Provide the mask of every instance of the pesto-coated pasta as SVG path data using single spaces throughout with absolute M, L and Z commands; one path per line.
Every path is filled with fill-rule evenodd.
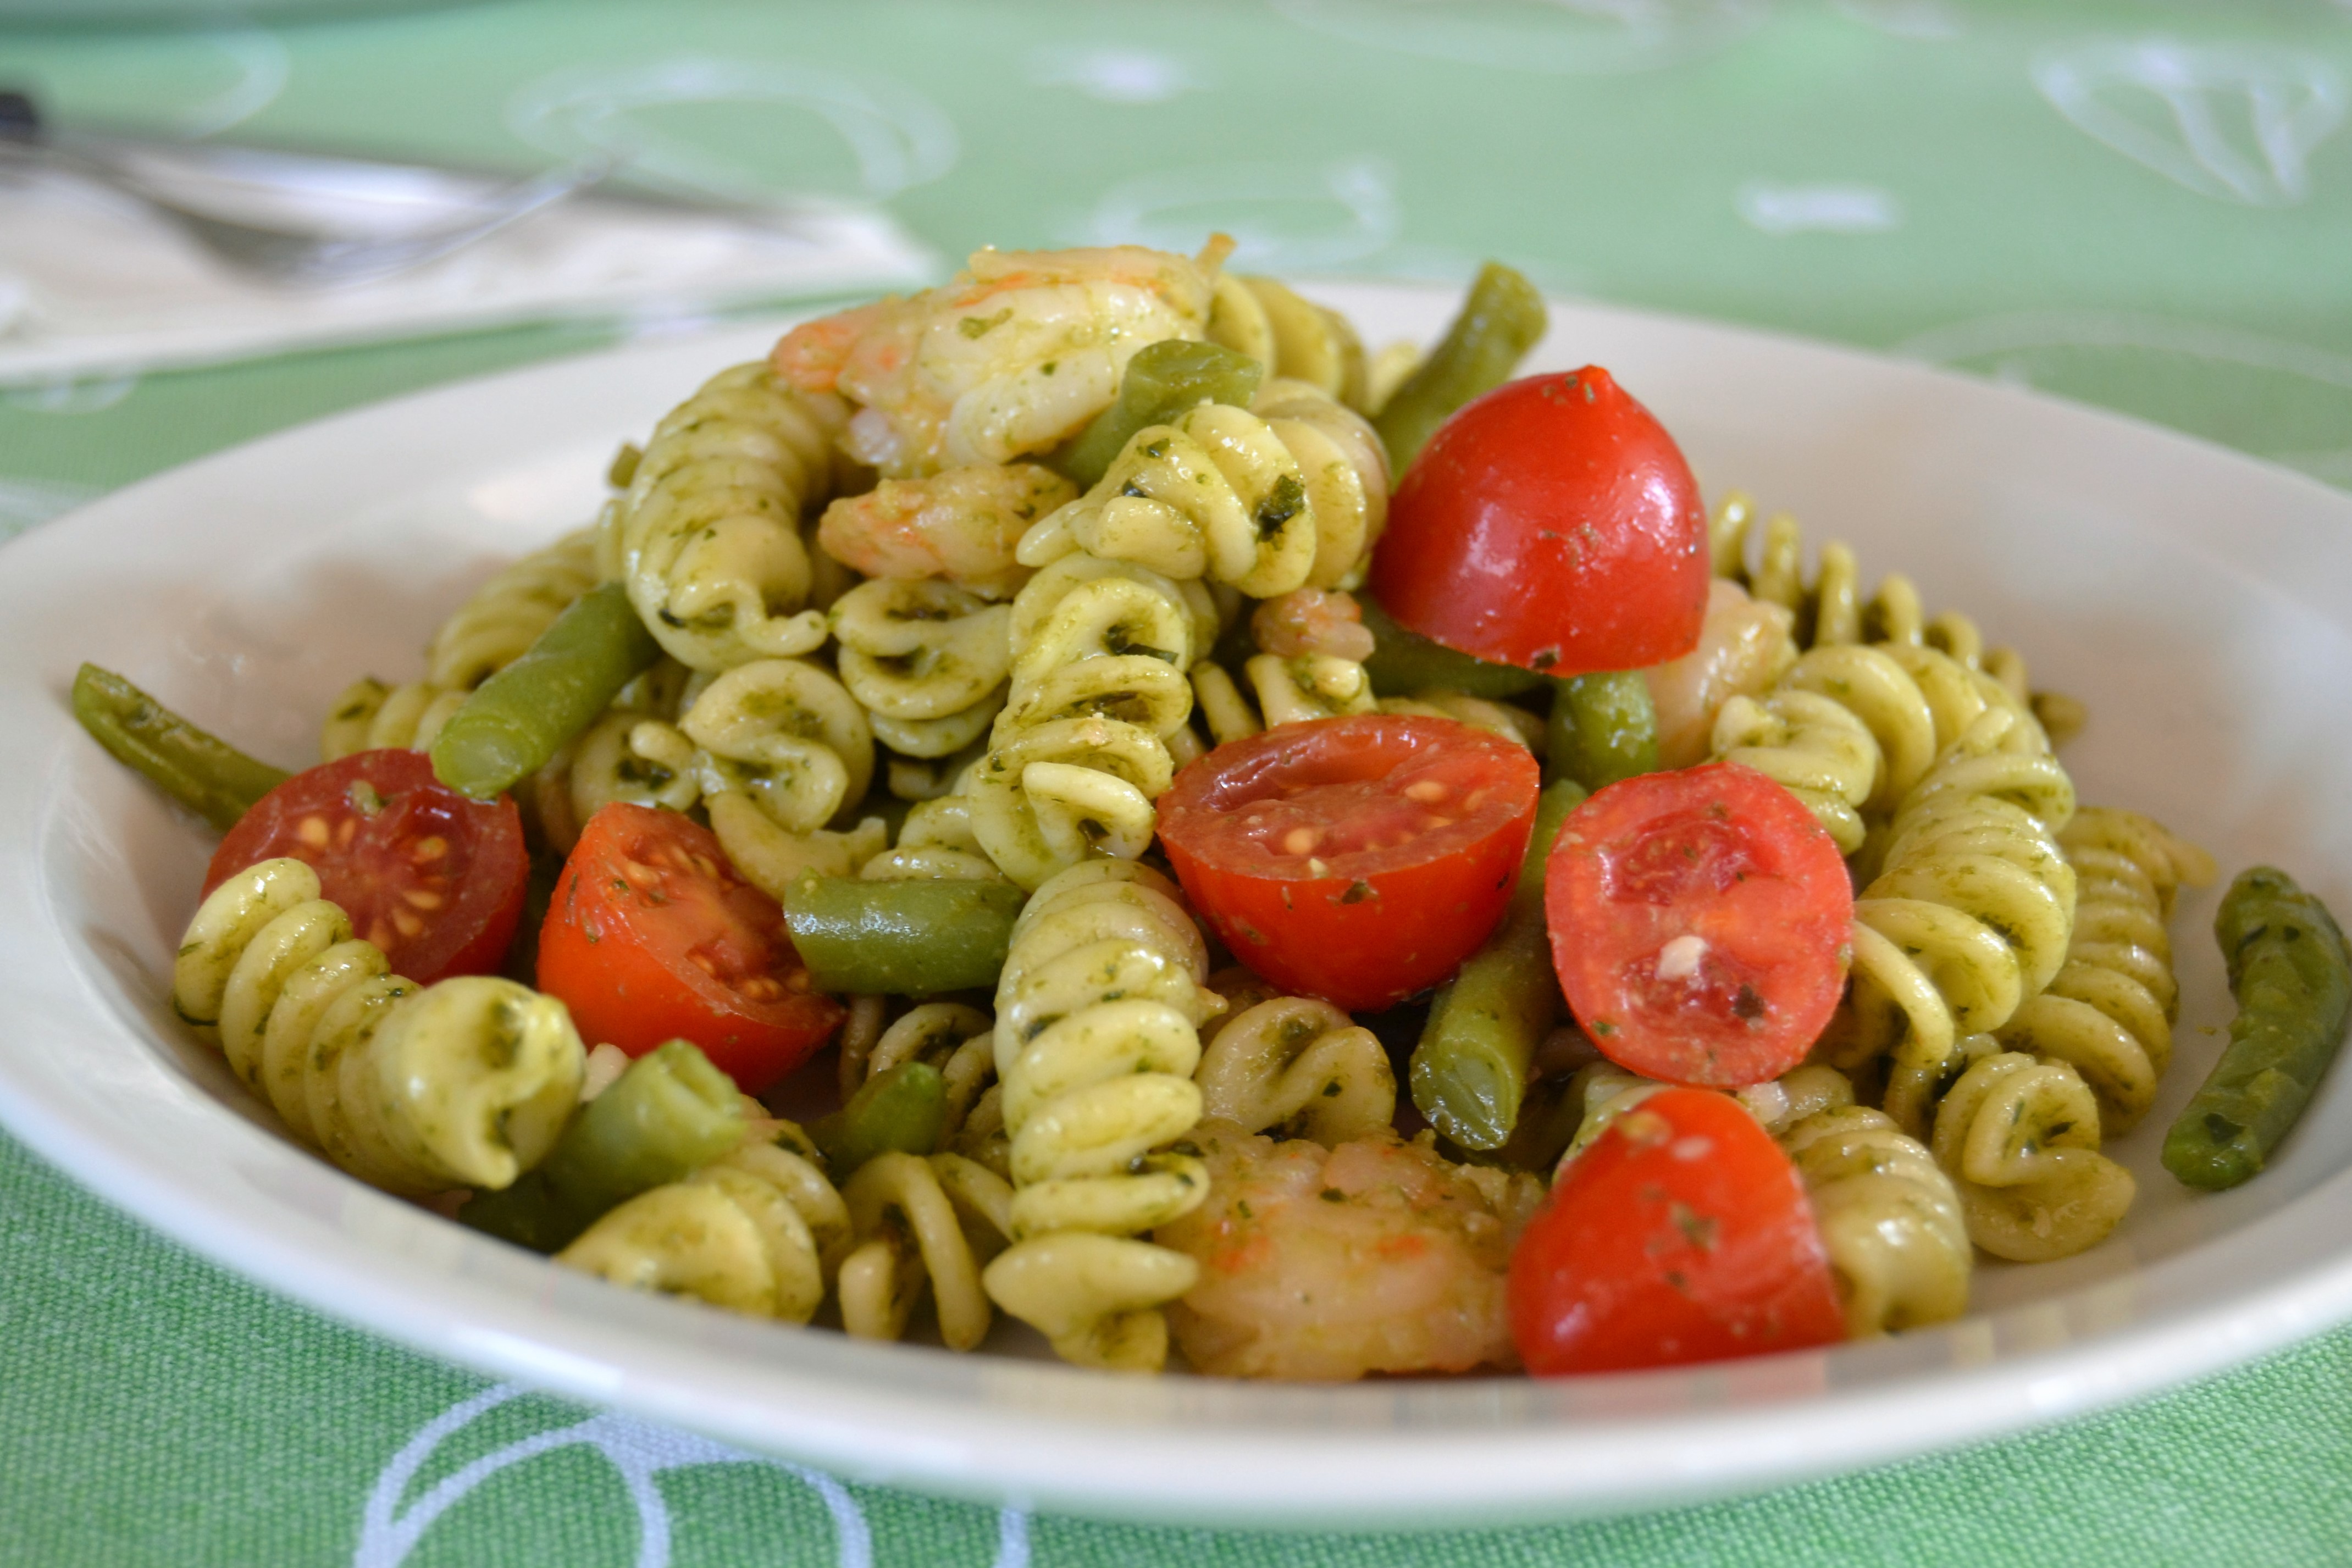
M 802 515 L 824 499 L 832 482 L 832 440 L 846 417 L 835 401 L 803 394 L 756 363 L 733 367 L 712 378 L 656 425 L 615 512 L 613 537 L 616 571 L 646 627 L 672 657 L 696 670 L 721 671 L 756 660 L 807 654 L 825 641 L 824 617 L 805 606 L 812 585 L 811 563 L 802 535 Z
M 961 751 L 982 737 L 1004 703 L 1013 663 L 1012 607 L 990 603 L 948 580 L 871 580 L 849 591 L 831 609 L 841 681 L 863 706 L 876 738 L 895 753 L 922 758 L 944 758 Z
M 857 1242 L 840 1268 L 837 1285 L 844 1328 L 856 1338 L 902 1339 L 914 1308 L 926 1287 L 931 1295 L 942 1339 L 952 1351 L 971 1350 L 984 1338 L 993 1317 L 991 1302 L 982 1285 L 981 1268 L 1003 1248 L 1010 1225 L 1013 1190 L 1002 1177 L 964 1156 L 945 1152 L 924 1157 L 893 1151 L 862 1164 L 843 1190 Z
M 2080 1075 L 2066 1063 L 2043 1061 L 1979 1040 L 1970 1043 L 1976 1056 L 1936 1110 L 1932 1145 L 1937 1162 L 1955 1181 L 1970 1236 L 1979 1249 L 2021 1262 L 2050 1261 L 2083 1251 L 2105 1239 L 2133 1201 L 2137 1186 L 2129 1172 L 2100 1153 L 2101 1129 L 2097 1103 Z
M 2029 999 L 1996 1034 L 2004 1048 L 2074 1066 L 2099 1101 L 2103 1131 L 2110 1137 L 2127 1131 L 2147 1113 L 2169 1060 L 2178 998 L 2166 923 L 2178 885 L 2208 885 L 2215 876 L 2211 859 L 2140 814 L 2109 808 L 2084 808 L 2058 834 L 2058 843 L 2077 877 L 2076 906 L 2066 962 L 2043 993 Z
M 1210 341 L 1238 350 L 1265 366 L 1268 376 L 1302 381 L 1358 412 L 1367 413 L 1372 411 L 1368 363 L 1361 341 L 1343 315 L 1306 300 L 1282 283 L 1268 277 L 1224 273 L 1217 277 L 1206 334 Z
M 361 1179 L 395 1192 L 424 1193 L 456 1187 L 503 1188 L 548 1155 L 579 1099 L 585 1052 L 562 1003 L 507 980 L 468 975 L 421 988 L 392 972 L 382 950 L 355 936 L 342 908 L 320 898 L 317 873 L 297 859 L 266 860 L 224 881 L 196 912 L 174 961 L 173 1007 L 204 1040 L 220 1046 L 237 1076 L 276 1109 L 294 1134 Z
M 1202 1031 L 1204 1048 L 1193 1079 L 1202 1091 L 1204 1115 L 1282 1139 L 1303 1137 L 1329 1147 L 1390 1126 L 1396 1113 L 1397 1083 L 1386 1052 L 1378 1039 L 1329 1003 L 1304 997 L 1277 997 L 1218 1020 Z
M 1848 1103 L 1805 1116 L 1779 1134 L 1804 1182 L 1853 1339 L 1916 1328 L 1958 1317 L 1967 1308 L 1973 1258 L 1960 1198 L 1927 1148 L 1906 1135 L 1883 1113 Z
M 1165 1359 L 1168 1328 L 1158 1307 L 1190 1289 L 1197 1270 L 1191 1259 L 1134 1238 L 1192 1209 L 1206 1194 L 1206 1172 L 1198 1157 L 1169 1148 L 1200 1120 L 1203 1095 L 1192 1079 L 1202 1060 L 1197 1028 L 1223 1006 L 1203 985 L 1207 952 L 1200 933 L 1165 877 L 1129 861 L 1092 861 L 1061 873 L 1039 888 L 1023 912 L 997 993 L 995 1051 L 1014 1193 L 1010 1216 L 1014 1244 L 988 1267 L 985 1286 L 997 1305 L 1043 1331 L 1064 1359 L 1087 1365 L 1155 1371 Z
M 814 1316 L 854 1239 L 844 1198 L 821 1170 L 813 1147 L 787 1123 L 778 1142 L 752 1139 L 680 1181 L 643 1193 L 608 1212 L 555 1257 L 558 1262 L 625 1287 L 691 1297 L 739 1313 L 804 1323 Z

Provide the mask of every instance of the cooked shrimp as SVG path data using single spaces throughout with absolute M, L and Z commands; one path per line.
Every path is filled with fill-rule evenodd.
M 833 558 L 872 577 L 897 579 L 947 577 L 990 596 L 1014 589 L 1027 574 L 1015 561 L 1014 549 L 1027 526 L 1077 496 L 1076 486 L 1048 469 L 1030 465 L 955 466 L 923 479 L 886 480 L 867 494 L 835 500 L 826 509 L 819 526 L 818 543 Z
M 979 252 L 970 258 L 967 271 L 941 288 L 808 322 L 786 334 L 772 355 L 776 373 L 804 392 L 838 391 L 861 405 L 844 439 L 850 455 L 892 476 L 920 476 L 945 466 L 1000 463 L 1043 451 L 1075 433 L 1113 401 L 1128 358 L 1156 340 L 1202 338 L 1221 251 L 1213 247 L 1202 262 L 1135 246 L 1047 252 Z
M 1712 581 L 1701 637 L 1693 652 L 1645 672 L 1655 712 L 1662 767 L 1678 768 L 1706 761 L 1716 716 L 1725 702 L 1734 695 L 1759 696 L 1769 689 L 1796 656 L 1790 612 L 1775 604 L 1752 600 L 1741 587 L 1726 579 Z
M 1171 1325 L 1195 1370 L 1213 1375 L 1304 1380 L 1348 1380 L 1371 1373 L 1457 1372 L 1514 1360 L 1505 1306 L 1505 1279 L 1511 1245 L 1541 1193 L 1533 1178 L 1451 1165 L 1424 1145 L 1405 1143 L 1387 1130 L 1328 1149 L 1304 1140 L 1278 1144 L 1224 1122 L 1208 1121 L 1191 1135 L 1211 1168 L 1212 1192 L 1201 1207 L 1155 1232 L 1155 1240 L 1195 1257 L 1202 1266 L 1199 1283 L 1171 1310 Z
M 1376 647 L 1372 633 L 1362 625 L 1360 608 L 1350 595 L 1340 591 L 1308 588 L 1295 590 L 1261 602 L 1252 616 L 1252 631 L 1260 652 L 1284 658 L 1300 658 L 1317 654 L 1356 661 L 1369 658 Z

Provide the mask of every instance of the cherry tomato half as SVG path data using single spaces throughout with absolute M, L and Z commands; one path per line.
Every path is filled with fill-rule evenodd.
M 1711 575 L 1705 515 L 1696 482 L 1678 448 L 1658 422 L 1599 367 L 1513 382 L 1465 406 L 1439 429 L 1401 481 L 1372 562 L 1369 588 L 1381 605 L 1401 624 L 1458 652 L 1558 675 L 1635 669 L 1680 656 L 1697 645 Z
M 1798 1173 L 1768 1133 L 1737 1102 L 1716 1092 L 1676 1089 L 1656 1093 L 1620 1117 L 1562 1172 L 1513 1252 L 1507 1286 L 1513 1339 L 1529 1372 L 1540 1375 L 1608 1372 L 1732 1358 L 1838 1343 L 1845 1324 L 1825 1250 Z
M 383 949 L 394 972 L 426 985 L 446 976 L 493 973 L 501 962 L 523 906 L 529 867 L 519 812 L 510 798 L 479 802 L 439 784 L 424 752 L 386 748 L 362 752 L 298 773 L 263 797 L 228 831 L 209 865 L 203 887 L 206 895 L 230 876 L 263 860 L 290 855 L 317 871 L 323 897 L 345 909 L 356 934 Z
M 1753 768 L 1723 763 L 1633 778 L 1599 791 L 1566 820 L 1546 868 L 1546 908 L 1555 962 L 1570 1009 L 1601 1053 L 1634 1072 L 1675 1083 L 1733 1089 L 1774 1078 L 1801 1063 L 1837 1006 L 1849 961 L 1853 894 L 1835 842 L 1792 794 Z
M 1487 937 L 1505 912 L 1532 825 L 1539 770 L 1526 748 L 1451 719 L 1376 714 L 1292 724 L 1220 747 L 1183 768 L 1160 803 L 1160 838 L 1190 900 L 1242 963 L 1277 985 L 1354 1009 L 1383 1009 L 1442 981 Z
M 735 873 L 712 833 L 679 813 L 626 803 L 612 803 L 591 817 L 559 878 L 538 948 L 537 984 L 566 1003 L 584 1040 L 613 1043 L 635 1057 L 675 1037 L 688 1039 L 747 1092 L 760 1093 L 814 1053 L 845 1017 L 841 1004 L 812 989 L 807 971 L 789 938 L 778 903 Z

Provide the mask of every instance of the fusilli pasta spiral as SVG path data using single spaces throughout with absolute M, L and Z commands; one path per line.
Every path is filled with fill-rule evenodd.
M 2097 1102 L 2074 1068 L 2063 1062 L 2047 1062 L 1979 1040 L 1969 1043 L 1979 1054 L 1937 1107 L 1932 1145 L 1936 1161 L 1954 1179 L 1974 1244 L 2000 1257 L 2026 1263 L 2072 1256 L 2105 1239 L 2129 1207 L 2137 1189 L 2131 1174 L 2100 1153 L 2101 1133 Z
M 1197 1272 L 1192 1259 L 1134 1238 L 1190 1210 L 1205 1196 L 1207 1173 L 1197 1156 L 1168 1148 L 1201 1119 L 1202 1095 L 1192 1079 L 1202 1054 L 1196 1028 L 1223 1006 L 1202 984 L 1207 959 L 1202 937 L 1164 876 L 1130 862 L 1097 860 L 1068 869 L 1039 887 L 1019 917 L 997 993 L 996 1058 L 1015 1190 L 1011 1210 L 1013 1246 L 988 1267 L 985 1288 L 999 1306 L 1044 1331 L 1063 1357 L 1081 1364 L 1155 1370 L 1165 1359 L 1167 1328 L 1159 1306 L 1190 1290 Z
M 803 514 L 824 498 L 832 482 L 833 438 L 845 418 L 836 401 L 799 392 L 755 362 L 722 371 L 660 422 L 637 465 L 614 519 L 618 573 L 647 629 L 672 656 L 695 670 L 720 671 L 758 659 L 805 654 L 821 646 L 826 634 L 823 613 L 803 610 L 811 587 L 811 565 L 801 528 Z
M 805 1323 L 817 1312 L 853 1239 L 849 1210 L 803 1137 L 787 1123 L 778 1142 L 753 1138 L 682 1180 L 637 1195 L 608 1212 L 556 1257 L 559 1262 L 629 1288 L 688 1296 L 740 1313 Z
M 1396 1111 L 1396 1081 L 1385 1051 L 1372 1032 L 1354 1024 L 1344 1011 L 1325 1001 L 1301 997 L 1277 997 L 1228 1016 L 1203 1030 L 1204 1046 L 1194 1080 L 1201 1089 L 1204 1114 L 1282 1139 L 1303 1137 L 1329 1147 L 1390 1126 Z
M 562 1002 L 491 977 L 455 977 L 425 988 L 391 973 L 382 949 L 355 936 L 344 910 L 320 898 L 318 875 L 299 860 L 273 859 L 230 876 L 205 899 L 187 930 L 173 967 L 173 1007 L 204 1040 L 219 1044 L 237 1075 L 277 1110 L 292 1132 L 347 1171 L 387 1190 L 415 1194 L 460 1186 L 503 1188 L 546 1155 L 578 1102 L 585 1052 Z
M 1803 1179 L 1846 1313 L 1849 1337 L 1859 1338 L 1956 1319 L 1967 1307 L 1973 1260 L 1960 1198 L 1927 1149 L 1902 1133 L 1885 1113 L 1848 1103 L 1805 1116 L 1780 1135 Z
M 1360 412 L 1371 409 L 1367 360 L 1360 340 L 1344 316 L 1307 301 L 1282 283 L 1268 277 L 1224 273 L 1217 277 L 1206 332 L 1208 340 L 1261 361 L 1270 376 L 1298 380 Z
M 830 612 L 842 682 L 866 710 L 876 738 L 894 752 L 915 758 L 938 758 L 961 751 L 981 738 L 1003 704 L 1013 662 L 1012 607 L 989 602 L 947 580 L 870 580 L 845 593 Z
M 2113 1136 L 2126 1131 L 2146 1113 L 2169 1059 L 2177 998 L 2166 921 L 2179 884 L 2205 885 L 2215 875 L 2210 859 L 2137 813 L 2106 808 L 2079 810 L 2057 839 L 2077 878 L 2077 897 L 2067 960 L 2044 992 L 2027 1000 L 1996 1035 L 2006 1049 L 2070 1064 L 2084 1078 L 2099 1102 L 2104 1133 Z

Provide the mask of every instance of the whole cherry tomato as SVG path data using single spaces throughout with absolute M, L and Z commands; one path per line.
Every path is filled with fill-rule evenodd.
M 322 897 L 344 908 L 357 935 L 382 948 L 394 971 L 425 985 L 447 976 L 494 972 L 505 953 L 523 906 L 529 867 L 518 809 L 509 798 L 479 802 L 439 784 L 423 751 L 386 749 L 361 752 L 295 775 L 259 800 L 226 835 L 207 870 L 203 891 L 207 894 L 230 876 L 263 860 L 289 855 L 310 865 L 319 876 Z
M 814 1053 L 845 1016 L 842 1005 L 813 989 L 775 901 L 735 873 L 712 833 L 679 813 L 626 803 L 612 803 L 590 818 L 559 879 L 539 944 L 537 983 L 567 1004 L 583 1039 L 639 1055 L 675 1037 L 689 1040 L 748 1093 L 760 1093 Z
M 1769 1134 L 1734 1100 L 1712 1092 L 1677 1089 L 1657 1092 L 1625 1113 L 1563 1170 L 1512 1253 L 1507 1298 L 1514 1341 L 1529 1372 L 1541 1375 L 1607 1372 L 1724 1359 L 1838 1343 L 1846 1329 L 1827 1256 L 1799 1174 Z
M 1514 381 L 1463 407 L 1433 435 L 1398 486 L 1372 564 L 1369 590 L 1396 622 L 1461 653 L 1558 675 L 1635 669 L 1680 656 L 1696 646 L 1708 592 L 1710 564 L 1705 513 L 1696 482 L 1677 446 L 1655 419 L 1599 367 Z
M 1633 1072 L 1672 1082 L 1735 1089 L 1777 1077 L 1801 1062 L 1837 1006 L 1851 957 L 1852 884 L 1834 841 L 1793 794 L 1741 764 L 1722 763 L 1628 779 L 1597 792 L 1565 821 L 1546 868 L 1546 909 L 1555 963 L 1570 1008 L 1600 1051 Z
M 1190 900 L 1242 963 L 1276 984 L 1354 1009 L 1383 1009 L 1444 980 L 1491 932 L 1505 912 L 1532 825 L 1539 772 L 1527 748 L 1451 719 L 1373 714 L 1287 725 L 1219 747 L 1183 768 L 1160 803 L 1160 838 Z

